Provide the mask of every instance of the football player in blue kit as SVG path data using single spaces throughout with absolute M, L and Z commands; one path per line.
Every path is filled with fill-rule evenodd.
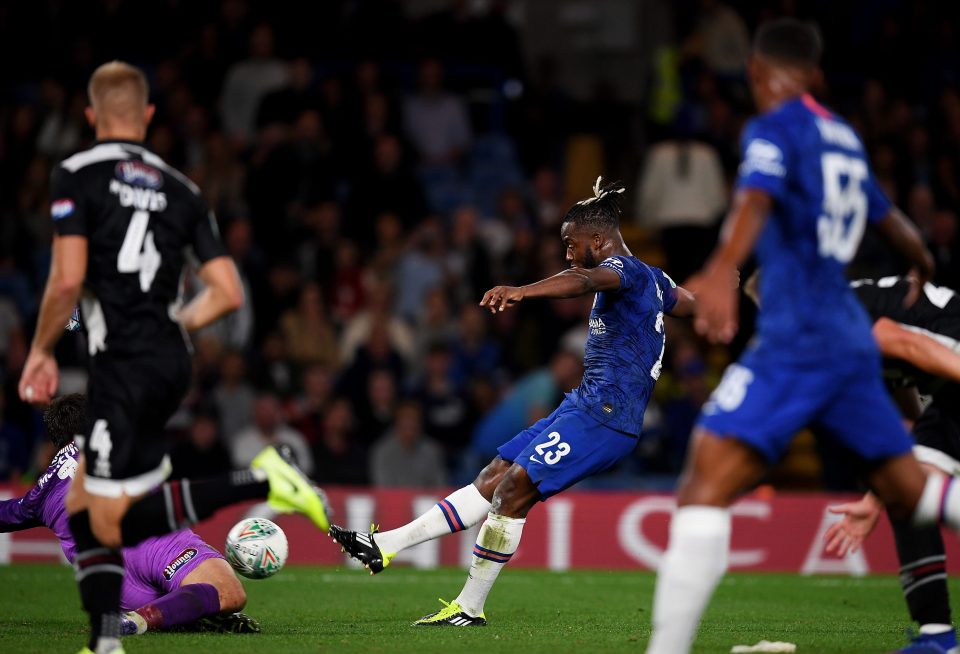
M 748 69 L 751 89 L 760 114 L 748 123 L 743 134 L 743 154 L 732 208 L 725 221 L 720 242 L 701 272 L 687 284 L 697 294 L 694 327 L 714 341 L 727 342 L 736 332 L 737 295 L 721 281 L 753 251 L 763 269 L 756 337 L 738 362 L 730 366 L 702 412 L 694 432 L 671 524 L 669 546 L 659 569 L 648 654 L 681 654 L 690 650 L 701 615 L 726 568 L 731 528 L 729 504 L 761 478 L 768 466 L 778 460 L 795 433 L 810 424 L 858 456 L 865 481 L 895 516 L 926 525 L 941 520 L 956 530 L 960 524 L 960 486 L 942 474 L 926 475 L 911 452 L 913 443 L 882 383 L 880 358 L 867 315 L 849 287 L 844 272 L 869 222 L 912 264 L 916 283 L 904 299 L 909 306 L 932 273 L 933 263 L 915 228 L 885 197 L 871 174 L 863 145 L 852 127 L 808 95 L 819 79 L 820 38 L 815 26 L 788 18 L 765 23 L 757 33 Z
M 625 190 L 618 184 L 603 186 L 598 178 L 593 197 L 578 202 L 567 212 L 560 230 L 570 268 L 536 283 L 519 287 L 498 286 L 486 292 L 480 304 L 495 314 L 532 298 L 570 298 L 594 294 L 584 361 L 584 374 L 580 386 L 570 392 L 554 412 L 500 446 L 498 455 L 470 485 L 455 491 L 413 522 L 388 532 L 360 533 L 331 526 L 330 535 L 373 573 L 380 572 L 399 551 L 425 541 L 468 528 L 486 518 L 477 538 L 467 582 L 457 599 L 413 624 L 423 626 L 485 626 L 484 603 L 499 573 L 518 548 L 526 516 L 534 506 L 586 478 L 610 468 L 634 450 L 641 430 L 644 410 L 660 373 L 665 344 L 664 315 L 691 315 L 695 302 L 691 294 L 675 285 L 666 274 L 632 256 L 619 232 L 619 195 Z

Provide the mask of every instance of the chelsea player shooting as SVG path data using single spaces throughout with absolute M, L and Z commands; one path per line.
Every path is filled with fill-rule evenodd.
M 866 482 L 894 516 L 922 525 L 942 521 L 955 530 L 960 528 L 960 486 L 940 473 L 927 476 L 911 452 L 913 443 L 882 383 L 880 358 L 867 314 L 850 289 L 844 273 L 869 222 L 911 263 L 916 283 L 904 299 L 909 306 L 933 271 L 933 260 L 913 225 L 887 200 L 870 171 L 864 148 L 853 128 L 808 95 L 819 79 L 820 37 L 814 26 L 787 18 L 764 24 L 758 31 L 748 69 L 751 89 L 760 113 L 744 128 L 743 154 L 733 206 L 724 224 L 721 240 L 702 273 L 689 282 L 698 297 L 694 327 L 714 340 L 727 342 L 736 331 L 737 295 L 722 282 L 754 250 L 763 270 L 759 286 L 761 304 L 755 340 L 738 362 L 729 366 L 722 381 L 703 409 L 694 434 L 678 493 L 678 507 L 671 521 L 669 546 L 659 570 L 648 654 L 680 654 L 690 651 L 699 619 L 727 566 L 731 523 L 729 507 L 739 494 L 757 482 L 801 428 L 811 424 L 859 457 Z
M 590 315 L 582 384 L 570 392 L 554 412 L 506 442 L 498 450 L 499 454 L 469 485 L 454 492 L 412 523 L 383 533 L 359 533 L 332 526 L 329 534 L 353 557 L 365 564 L 373 574 L 382 571 L 397 553 L 416 544 L 471 527 L 485 519 L 474 548 L 468 579 L 458 597 L 440 610 L 413 623 L 419 626 L 485 626 L 485 601 L 500 571 L 518 549 L 526 516 L 533 507 L 589 476 L 605 471 L 632 452 L 640 435 L 644 410 L 660 373 L 665 344 L 664 315 L 691 316 L 695 301 L 692 294 L 676 286 L 666 274 L 632 256 L 619 231 L 619 195 L 625 190 L 618 184 L 603 186 L 598 178 L 593 197 L 578 202 L 567 212 L 560 230 L 570 268 L 543 280 L 521 287 L 498 286 L 486 292 L 480 304 L 495 314 L 533 298 L 571 298 L 591 294 L 596 298 Z

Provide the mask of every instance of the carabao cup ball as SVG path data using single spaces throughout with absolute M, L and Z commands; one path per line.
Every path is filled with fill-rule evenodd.
M 263 518 L 250 518 L 238 522 L 228 533 L 225 545 L 225 557 L 237 573 L 250 579 L 260 579 L 272 576 L 281 570 L 285 563 L 288 555 L 288 541 L 281 528 L 271 521 Z

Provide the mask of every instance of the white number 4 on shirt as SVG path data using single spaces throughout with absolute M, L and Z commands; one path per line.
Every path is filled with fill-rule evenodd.
M 141 290 L 145 292 L 149 291 L 154 279 L 161 264 L 161 256 L 154 242 L 153 232 L 148 230 L 150 213 L 146 211 L 138 210 L 133 212 L 123 243 L 118 254 L 117 268 L 120 273 L 132 273 L 139 272 L 139 279 Z

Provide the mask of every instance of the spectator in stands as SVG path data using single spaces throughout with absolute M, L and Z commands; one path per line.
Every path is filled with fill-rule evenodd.
M 456 322 L 452 314 L 452 310 L 446 286 L 435 286 L 426 293 L 415 327 L 416 341 L 416 351 L 414 372 L 419 371 L 428 352 L 434 345 L 441 344 L 445 345 L 456 338 L 457 332 Z
M 323 420 L 332 398 L 334 380 L 330 370 L 320 364 L 314 364 L 305 369 L 302 375 L 301 392 L 289 402 L 286 413 L 288 421 L 295 429 L 302 433 L 307 441 L 312 444 L 319 441 L 323 432 Z
M 462 450 L 469 442 L 468 424 L 471 418 L 470 407 L 465 395 L 454 382 L 450 347 L 446 341 L 437 341 L 430 344 L 425 352 L 422 372 L 412 394 L 422 408 L 424 429 L 443 446 L 446 454 L 451 458 Z
M 400 281 L 397 285 L 394 308 L 398 315 L 409 323 L 414 325 L 427 296 L 432 289 L 444 283 L 445 279 L 444 261 L 445 257 L 442 228 L 438 221 L 434 219 L 423 223 L 412 236 L 410 245 L 397 263 L 396 278 Z
M 219 382 L 213 390 L 213 399 L 219 419 L 220 429 L 226 442 L 231 443 L 239 432 L 253 421 L 253 411 L 255 396 L 254 391 L 247 379 L 247 367 L 242 352 L 235 350 L 229 350 L 222 356 Z
M 360 254 L 356 244 L 349 240 L 343 239 L 338 241 L 334 255 L 334 268 L 332 276 L 330 312 L 333 322 L 338 326 L 342 325 L 357 314 L 365 305 L 365 294 L 364 271 L 361 265 Z
M 488 315 L 475 303 L 469 303 L 464 305 L 460 312 L 457 337 L 451 343 L 451 379 L 457 387 L 463 389 L 472 378 L 483 377 L 492 378 L 501 368 L 501 348 L 498 342 L 488 334 L 487 325 Z
M 375 443 L 370 453 L 370 477 L 373 484 L 380 487 L 407 487 L 420 488 L 443 487 L 446 482 L 446 470 L 441 447 L 422 432 L 422 410 L 416 402 L 406 401 L 398 407 L 392 429 Z
M 312 474 L 314 467 L 313 457 L 309 446 L 303 436 L 283 422 L 280 401 L 276 394 L 269 392 L 261 392 L 255 400 L 253 422 L 236 435 L 231 445 L 231 460 L 235 469 L 247 468 L 255 457 L 265 446 L 282 444 L 289 445 L 300 468 L 307 474 Z
M 314 71 L 310 60 L 305 57 L 298 57 L 288 64 L 287 85 L 265 94 L 259 105 L 256 117 L 256 124 L 258 128 L 275 123 L 292 126 L 304 111 L 320 109 L 320 98 L 314 86 Z
M 385 370 L 373 370 L 368 377 L 366 391 L 363 397 L 356 404 L 359 416 L 358 425 L 359 439 L 367 444 L 375 442 L 383 435 L 393 422 L 398 402 L 397 383 L 390 371 Z
M 22 324 L 21 317 L 15 305 L 11 300 L 0 294 L 0 361 L 5 361 L 11 341 L 17 338 L 23 339 Z
M 85 102 L 80 94 L 69 96 L 63 84 L 49 77 L 41 82 L 40 91 L 45 113 L 37 135 L 36 150 L 51 160 L 59 160 L 78 150 L 86 123 L 83 112 Z
M 548 232 L 552 230 L 559 230 L 564 213 L 564 209 L 560 195 L 561 188 L 557 173 L 554 169 L 548 166 L 541 166 L 534 172 L 531 185 L 533 194 L 534 211 L 541 230 Z
M 261 101 L 267 94 L 284 86 L 289 80 L 289 67 L 274 55 L 274 36 L 272 27 L 267 24 L 261 24 L 254 28 L 249 41 L 249 57 L 230 66 L 226 73 L 221 101 L 221 111 L 224 127 L 228 135 L 240 143 L 248 143 L 255 134 L 256 119 Z
M 452 226 L 450 230 L 450 243 L 445 262 L 445 268 L 449 278 L 449 283 L 454 292 L 454 298 L 459 303 L 475 304 L 485 291 L 494 285 L 493 278 L 492 261 L 486 245 L 482 239 L 479 229 L 480 218 L 476 209 L 469 205 L 463 205 L 455 210 L 452 217 Z
M 328 199 L 308 204 L 299 216 L 300 223 L 295 248 L 301 278 L 318 281 L 327 295 L 333 292 L 332 286 L 335 273 L 336 252 L 341 242 L 341 211 L 337 202 Z
M 343 371 L 338 384 L 338 388 L 341 393 L 349 397 L 361 397 L 368 387 L 370 377 L 374 371 L 385 370 L 393 377 L 398 386 L 405 378 L 408 367 L 399 353 L 392 345 L 387 325 L 377 323 L 372 325 L 367 341 L 356 352 L 351 365 Z
M 268 334 L 264 340 L 252 377 L 255 387 L 266 389 L 276 393 L 282 397 L 288 397 L 295 391 L 296 375 L 295 367 L 287 355 L 285 338 L 279 332 L 275 331 Z
M 27 470 L 30 464 L 29 458 L 31 445 L 23 431 L 5 416 L 6 397 L 0 392 L 0 480 L 11 480 L 16 479 Z
M 385 280 L 373 279 L 367 289 L 365 307 L 348 320 L 341 333 L 339 346 L 340 358 L 345 366 L 350 365 L 354 360 L 358 351 L 367 343 L 374 328 L 379 326 L 385 329 L 390 348 L 402 358 L 406 367 L 414 364 L 415 340 L 412 328 L 404 321 L 392 313 L 393 293 L 393 285 Z
M 714 148 L 702 142 L 689 138 L 682 137 L 664 141 L 653 147 L 647 157 L 638 186 L 639 192 L 635 216 L 643 225 L 658 230 L 667 259 L 666 270 L 680 283 L 700 267 L 715 242 L 715 227 L 727 204 L 727 190 L 721 162 Z
M 730 78 L 744 77 L 747 58 L 750 52 L 750 38 L 745 21 L 734 9 L 718 0 L 700 0 L 700 13 L 699 20 L 695 33 L 686 45 L 688 52 L 700 56 L 709 68 L 719 75 Z
M 231 219 L 247 215 L 244 188 L 246 180 L 246 169 L 239 159 L 230 141 L 221 132 L 215 132 L 208 135 L 204 144 L 205 159 L 199 172 L 202 191 L 207 204 L 222 219 Z M 233 224 L 241 221 L 235 220 Z M 238 258 L 238 264 L 242 262 Z
M 457 164 L 470 145 L 472 134 L 468 115 L 463 99 L 443 89 L 443 66 L 440 60 L 429 58 L 422 61 L 419 68 L 417 93 L 407 98 L 404 107 L 404 123 L 406 134 L 415 147 L 422 163 L 428 166 L 449 166 Z
M 355 430 L 353 410 L 349 401 L 341 396 L 332 401 L 324 418 L 321 438 L 314 446 L 316 464 L 315 477 L 321 484 L 353 484 L 360 485 L 368 483 L 368 472 L 367 451 L 363 446 Z
M 947 209 L 941 209 L 935 213 L 932 228 L 929 239 L 929 247 L 934 256 L 936 263 L 936 283 L 955 289 L 960 278 L 960 240 L 958 236 L 957 216 L 955 212 Z
M 217 475 L 231 470 L 230 455 L 220 438 L 216 411 L 200 411 L 193 417 L 186 439 L 176 444 L 171 451 L 172 475 L 178 478 L 183 477 L 201 478 L 205 475 Z
M 375 243 L 375 223 L 377 216 L 388 211 L 396 214 L 405 230 L 410 229 L 427 214 L 427 207 L 423 189 L 419 180 L 405 164 L 402 144 L 397 136 L 385 133 L 376 137 L 371 148 L 372 159 L 369 166 L 363 166 L 351 183 L 351 191 L 347 202 L 348 228 L 347 233 L 368 249 Z
M 328 319 L 328 310 L 324 307 L 321 289 L 316 282 L 304 284 L 297 307 L 288 311 L 281 317 L 280 326 L 286 345 L 287 356 L 299 365 L 319 363 L 335 371 L 338 367 L 339 357 L 334 329 Z

